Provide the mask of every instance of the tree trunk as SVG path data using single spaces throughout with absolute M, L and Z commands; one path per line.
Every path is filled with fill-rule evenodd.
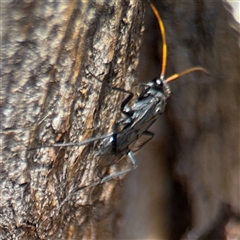
M 111 133 L 113 124 L 120 115 L 120 104 L 127 95 L 111 88 L 116 87 L 131 90 L 135 80 L 135 74 L 142 31 L 144 4 L 140 1 L 74 1 L 65 1 L 49 2 L 45 1 L 36 1 L 2 2 L 3 54 L 1 113 L 2 141 L 1 180 L 1 239 L 107 239 L 111 238 L 117 226 L 118 216 L 115 211 L 117 200 L 117 182 L 113 181 L 90 188 L 86 188 L 76 192 L 76 190 L 99 180 L 99 175 L 108 171 L 99 164 L 101 152 L 101 140 L 79 147 L 47 148 L 43 146 L 64 142 L 80 142 L 86 139 Z

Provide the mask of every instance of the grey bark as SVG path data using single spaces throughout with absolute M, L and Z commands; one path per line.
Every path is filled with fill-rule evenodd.
M 111 86 L 124 88 L 129 91 L 134 83 L 141 35 L 144 9 L 142 1 L 122 1 L 59 1 L 55 2 L 37 1 L 3 2 L 1 19 L 3 28 L 2 47 L 1 122 L 2 133 L 1 156 L 1 208 L 0 239 L 96 239 L 111 238 L 117 223 L 117 216 L 114 210 L 116 205 L 117 182 L 112 181 L 103 185 L 85 189 L 72 196 L 59 208 L 64 199 L 78 188 L 99 180 L 99 175 L 108 171 L 100 166 L 100 141 L 80 147 L 44 148 L 43 146 L 59 142 L 80 142 L 86 139 L 112 132 L 112 126 L 120 114 L 120 105 L 126 95 L 111 89 Z

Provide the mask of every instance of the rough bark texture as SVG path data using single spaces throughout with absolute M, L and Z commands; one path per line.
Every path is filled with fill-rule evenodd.
M 240 75 L 239 26 L 232 17 L 229 6 L 221 1 L 172 1 L 154 1 L 161 15 L 166 29 L 166 35 L 168 46 L 167 76 L 194 66 L 202 66 L 210 72 L 210 76 L 200 73 L 193 73 L 181 78 L 170 84 L 172 92 L 167 105 L 166 111 L 152 129 L 156 134 L 155 138 L 142 151 L 137 157 L 139 168 L 127 176 L 127 181 L 124 185 L 125 195 L 122 205 L 123 213 L 126 217 L 119 239 L 164 239 L 179 240 L 184 234 L 188 240 L 200 239 L 217 240 L 224 239 L 226 234 L 236 240 L 240 235 L 239 231 L 240 197 L 240 127 L 239 111 Z M 140 67 L 140 73 L 141 81 L 148 81 L 159 75 L 161 62 L 161 37 L 156 19 L 148 7 Z
M 112 181 L 103 185 L 83 190 L 72 196 L 59 208 L 64 199 L 77 188 L 84 186 L 98 180 L 103 170 L 99 165 L 101 141 L 79 147 L 45 148 L 40 146 L 61 142 L 79 142 L 85 139 L 112 132 L 112 126 L 120 113 L 120 104 L 126 96 L 122 93 L 111 89 L 111 85 L 129 90 L 134 84 L 142 27 L 144 7 L 142 1 L 127 0 L 115 1 L 56 1 L 50 2 L 44 1 L 3 1 L 2 6 L 2 14 L 1 18 L 3 29 L 2 61 L 1 112 L 2 143 L 1 162 L 1 208 L 0 239 L 110 239 L 117 225 L 118 216 L 114 209 L 118 202 L 116 198 L 116 182 Z
M 96 181 L 105 173 L 114 171 L 118 168 L 113 165 L 109 168 L 102 167 L 100 162 L 110 156 L 101 156 L 101 140 L 81 147 L 41 148 L 46 145 L 59 142 L 79 142 L 91 137 L 111 133 L 113 124 L 120 115 L 120 104 L 126 95 L 110 88 L 114 86 L 133 90 L 143 16 L 143 1 L 59 1 L 51 3 L 43 1 L 19 1 L 2 3 L 3 40 L 2 53 L 3 61 L 1 95 L 2 156 L 1 163 L 1 206 L 0 239 L 113 239 L 119 224 L 122 228 L 118 239 L 189 239 L 216 240 L 239 237 L 240 216 L 239 106 L 240 79 L 239 26 L 233 20 L 227 5 L 219 1 L 195 0 L 183 1 L 161 0 L 154 3 L 160 11 L 166 30 L 168 49 L 167 76 L 197 65 L 205 68 L 212 74 L 192 73 L 170 84 L 172 93 L 165 113 L 152 129 L 156 131 L 156 138 L 144 148 L 138 159 L 139 168 L 130 174 L 124 199 L 120 201 L 117 181 L 113 181 L 76 192 L 75 190 Z M 146 18 L 146 37 L 149 43 L 142 46 L 142 62 L 139 68 L 140 81 L 148 81 L 159 75 L 161 56 L 161 38 L 156 20 L 149 7 Z M 120 221 L 116 209 L 121 201 L 125 221 Z M 33 151 L 27 150 L 38 147 Z

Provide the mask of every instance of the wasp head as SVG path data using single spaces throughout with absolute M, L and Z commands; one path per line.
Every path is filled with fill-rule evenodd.
M 169 97 L 171 92 L 168 84 L 167 81 L 163 80 L 165 79 L 158 78 L 156 78 L 152 80 L 151 86 L 154 90 L 158 91 L 163 92 L 163 93 L 166 97 L 167 98 Z

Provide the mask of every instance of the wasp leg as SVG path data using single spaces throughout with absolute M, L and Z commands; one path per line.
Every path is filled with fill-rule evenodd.
M 100 184 L 104 183 L 111 180 L 123 175 L 137 168 L 137 164 L 132 152 L 130 150 L 127 155 L 128 155 L 128 159 L 129 159 L 132 165 L 132 167 L 126 169 L 118 172 L 114 174 L 107 176 L 103 178 L 102 179 L 100 182 Z
M 86 145 L 95 141 L 102 140 L 100 139 L 112 138 L 113 136 L 113 134 L 107 134 L 109 135 L 104 135 L 97 137 L 90 138 L 82 141 L 83 142 L 76 142 L 58 143 L 50 145 L 47 145 L 39 147 L 31 148 L 27 150 L 31 151 L 36 150 L 42 148 L 50 148 L 55 147 L 53 148 L 62 147 L 77 146 L 81 146 Z
M 100 181 L 100 184 L 111 180 L 127 173 L 137 168 L 137 165 L 136 160 L 133 155 L 132 151 L 129 151 L 127 155 L 128 155 L 128 159 L 129 159 L 132 165 L 133 166 L 129 168 L 116 173 L 105 177 Z M 138 151 L 140 149 L 151 140 L 154 136 L 154 134 L 152 132 L 146 131 L 141 135 L 149 136 L 149 138 L 139 146 L 138 147 L 136 151 Z M 115 143 L 116 145 L 116 142 Z
M 129 112 L 124 110 L 125 107 L 133 97 L 134 95 L 133 93 L 124 89 L 116 87 L 113 87 L 108 84 L 106 85 L 113 90 L 114 90 L 128 94 L 128 97 L 122 102 L 121 107 L 121 112 L 128 117 L 130 117 L 130 113 Z M 88 68 L 87 66 L 87 69 L 91 76 L 95 78 L 97 81 L 103 83 L 101 84 L 105 84 L 103 82 L 98 79 L 99 78 L 95 76 Z M 102 72 L 101 76 L 103 74 Z
M 65 203 L 70 200 L 72 196 L 77 194 L 83 190 L 84 189 L 86 189 L 97 186 L 97 185 L 102 184 L 113 179 L 125 174 L 135 169 L 136 169 L 137 166 L 136 161 L 131 151 L 129 151 L 127 155 L 128 155 L 128 159 L 129 159 L 132 165 L 132 167 L 116 173 L 105 177 L 98 181 L 92 183 L 88 185 L 76 188 L 68 195 L 67 196 L 58 206 L 51 211 L 50 216 L 51 217 L 52 217 L 54 213 L 58 212 Z

